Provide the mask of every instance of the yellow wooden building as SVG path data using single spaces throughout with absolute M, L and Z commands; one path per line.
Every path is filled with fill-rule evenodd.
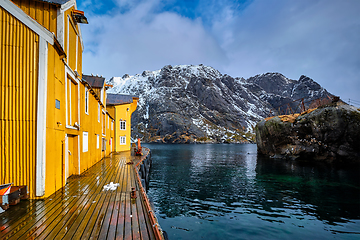
M 115 142 L 114 140 L 115 151 L 129 151 L 131 148 L 131 141 L 130 143 L 131 135 L 131 118 L 132 114 L 136 109 L 139 98 L 135 96 L 128 95 L 112 94 L 107 94 L 107 108 L 109 112 L 115 119 L 115 123 L 114 127 L 115 129 L 114 136 Z
M 88 23 L 84 13 L 77 10 L 76 0 L 0 0 L 0 144 L 0 184 L 9 183 L 16 185 L 27 185 L 29 193 L 31 198 L 43 198 L 47 197 L 66 184 L 67 178 L 72 175 L 80 174 L 102 158 L 115 150 L 119 151 L 126 148 L 118 148 L 115 133 L 118 115 L 124 119 L 136 109 L 136 97 L 133 102 L 111 107 L 108 111 L 106 105 L 106 90 L 105 79 L 99 77 L 103 83 L 100 87 L 89 80 L 89 76 L 82 75 L 82 60 L 83 44 L 80 23 Z M 127 140 L 130 144 L 130 133 L 126 132 Z M 128 104 L 128 108 L 119 107 Z

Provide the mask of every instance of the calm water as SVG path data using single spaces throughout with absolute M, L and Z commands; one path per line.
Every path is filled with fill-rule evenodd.
M 201 145 L 168 145 L 144 144 L 151 149 L 153 163 L 150 176 L 150 187 L 148 194 L 153 202 L 160 225 L 168 234 L 170 239 L 314 239 L 360 239 L 360 171 L 358 167 L 344 168 L 325 166 L 313 166 L 278 160 L 259 158 L 256 153 L 256 145 L 213 145 L 209 144 Z

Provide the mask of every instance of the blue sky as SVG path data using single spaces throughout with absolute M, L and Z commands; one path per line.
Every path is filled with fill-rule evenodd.
M 77 0 L 78 10 L 84 10 L 90 24 L 81 26 L 85 48 L 83 55 L 83 72 L 103 75 L 108 79 L 114 76 L 133 75 L 148 70 L 157 70 L 166 65 L 193 64 L 202 64 L 211 66 L 223 73 L 236 77 L 248 77 L 267 72 L 279 72 L 296 81 L 302 74 L 311 77 L 332 93 L 347 101 L 349 98 L 360 101 L 360 0 L 242 0 L 237 1 L 223 0 L 107 0 Z

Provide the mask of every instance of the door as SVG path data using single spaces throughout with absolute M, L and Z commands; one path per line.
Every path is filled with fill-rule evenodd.
M 79 174 L 79 167 L 78 148 L 78 136 L 74 135 L 67 135 L 67 150 L 66 155 L 67 153 L 67 158 L 65 166 L 65 178 L 67 178 L 72 175 L 76 175 Z
M 68 176 L 70 176 L 74 174 L 73 168 L 74 162 L 74 137 L 72 136 L 68 136 Z

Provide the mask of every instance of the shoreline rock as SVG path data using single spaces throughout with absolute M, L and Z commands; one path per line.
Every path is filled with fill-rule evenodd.
M 346 163 L 360 162 L 360 111 L 355 107 L 338 102 L 320 107 L 304 114 L 278 116 L 270 119 L 266 119 L 258 123 L 255 128 L 258 153 L 275 158 L 308 160 L 307 161 L 315 160 L 334 163 L 335 162 L 348 162 Z

